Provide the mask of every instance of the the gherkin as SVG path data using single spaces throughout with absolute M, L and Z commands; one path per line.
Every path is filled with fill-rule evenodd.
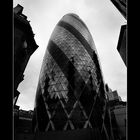
M 97 53 L 94 42 L 90 33 L 86 26 L 83 22 L 77 15 L 73 14 L 68 14 L 63 16 L 56 26 L 50 38 L 45 55 L 43 61 L 38 84 L 36 95 L 35 103 L 35 107 L 34 114 L 35 112 L 34 125 L 34 130 L 42 132 L 51 131 L 60 131 L 80 129 L 87 128 L 91 128 L 96 129 L 101 133 L 103 126 L 103 122 L 105 106 L 105 96 L 103 80 L 101 71 L 98 59 Z

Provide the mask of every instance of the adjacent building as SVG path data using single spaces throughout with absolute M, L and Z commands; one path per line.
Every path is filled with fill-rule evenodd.
M 33 122 L 34 132 L 47 132 L 46 134 L 48 139 L 55 139 L 56 136 L 62 139 L 65 137 L 67 132 L 69 132 L 68 139 L 77 139 L 78 135 L 84 133 L 89 135 L 83 136 L 82 140 L 87 139 L 110 139 L 111 135 L 108 135 L 109 129 L 107 132 L 104 124 L 105 108 L 106 100 L 104 88 L 104 83 L 100 66 L 96 49 L 94 42 L 90 33 L 87 27 L 83 21 L 77 15 L 73 14 L 68 14 L 63 16 L 56 26 L 50 38 L 45 55 L 43 61 L 41 70 L 36 94 L 34 114 Z M 50 133 L 54 135 L 49 136 Z
M 109 102 L 114 101 L 121 101 L 122 100 L 120 96 L 118 94 L 117 90 L 112 91 L 111 89 L 111 91 L 107 93 L 108 98 Z
M 33 111 L 31 110 L 28 111 L 20 109 L 20 107 L 16 105 L 15 106 L 15 107 L 13 111 L 14 113 L 14 140 L 33 140 L 34 136 L 34 134 L 32 132 L 32 121 Z
M 121 101 L 120 97 L 118 95 L 119 99 L 120 100 L 115 100 L 109 101 L 109 105 L 111 108 L 111 114 L 114 136 L 115 139 L 118 139 L 125 140 L 127 136 L 127 106 L 126 102 Z M 126 25 L 122 25 L 121 28 L 119 37 L 118 42 L 117 49 L 123 61 L 127 68 L 128 63 L 127 60 L 128 47 L 127 42 L 127 23 Z M 127 21 L 127 0 L 111 0 L 111 1 L 123 16 Z
M 128 54 L 127 45 L 127 25 L 122 25 L 121 28 L 118 42 L 117 49 L 122 59 L 126 66 L 127 66 L 127 52 Z
M 107 92 L 106 94 L 108 98 L 108 102 L 107 104 L 110 109 L 111 121 L 112 127 L 114 138 L 114 140 L 126 140 L 127 130 L 127 103 L 121 100 L 121 98 L 118 94 L 116 90 L 114 91 L 113 91 L 109 88 L 107 84 L 106 85 Z
M 127 25 L 122 25 L 121 28 L 118 42 L 117 49 L 122 59 L 126 66 L 127 66 L 127 55 L 128 51 L 127 47 L 128 49 L 127 44 Z M 127 20 L 127 0 L 111 0 L 111 1 L 114 5 L 116 7 L 126 20 Z
M 127 0 L 111 0 L 111 1 L 119 11 L 123 16 L 126 20 L 127 18 Z
M 28 20 L 27 19 L 27 15 L 26 17 L 23 13 L 22 15 L 23 7 L 21 5 L 17 5 L 13 10 L 13 15 L 14 19 L 13 24 L 14 22 L 14 31 L 13 29 L 14 37 L 14 50 L 13 48 L 14 54 L 14 88 L 14 97 L 13 97 L 16 104 L 16 101 L 20 93 L 19 92 L 17 89 L 19 84 L 21 83 L 24 78 L 24 76 L 23 74 L 30 57 L 38 47 L 34 39 L 34 35 L 32 29 L 32 28 Z
M 14 16 L 13 23 L 14 27 L 13 27 L 14 47 L 13 51 L 14 69 L 14 94 L 13 98 L 14 104 L 13 112 L 14 122 L 14 140 L 28 140 L 33 138 L 32 129 L 32 111 L 29 111 L 19 110 L 20 107 L 16 105 L 16 102 L 20 93 L 17 89 L 19 85 L 22 81 L 24 78 L 24 74 L 23 74 L 30 57 L 38 47 L 34 39 L 34 35 L 32 29 L 32 28 L 28 20 L 27 21 L 27 16 L 26 16 L 22 13 L 23 9 L 24 8 L 20 5 L 17 5 L 13 10 L 13 18 Z
M 15 133 L 32 133 L 32 121 L 33 111 L 31 110 L 28 111 L 20 109 L 16 110 L 18 109 L 14 109 L 14 114 L 15 118 L 14 123 Z
M 127 111 L 126 102 L 118 102 L 118 104 L 117 104 L 113 107 L 112 108 L 111 113 L 112 119 L 112 123 L 114 135 L 115 139 L 126 140 L 127 134 Z

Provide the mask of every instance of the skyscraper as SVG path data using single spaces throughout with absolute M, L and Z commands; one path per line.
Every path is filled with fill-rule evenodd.
M 51 131 L 55 131 L 59 130 L 61 131 L 70 130 L 74 130 L 86 128 L 90 128 L 95 129 L 100 133 L 102 133 L 103 127 L 103 123 L 105 107 L 105 97 L 104 84 L 97 53 L 94 42 L 90 33 L 87 27 L 81 19 L 77 15 L 73 14 L 68 14 L 63 16 L 56 26 L 50 38 L 45 55 L 43 60 L 42 67 L 40 73 L 38 85 L 36 94 L 33 124 L 34 130 L 42 132 Z

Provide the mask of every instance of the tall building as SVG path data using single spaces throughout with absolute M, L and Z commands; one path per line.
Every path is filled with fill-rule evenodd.
M 95 131 L 98 135 L 98 137 L 102 135 L 105 128 L 104 123 L 105 103 L 106 101 L 104 87 L 104 83 L 96 49 L 91 35 L 87 27 L 81 19 L 77 15 L 73 14 L 68 14 L 63 16 L 56 26 L 50 38 L 45 55 L 43 61 L 41 70 L 36 94 L 34 114 L 33 123 L 35 132 L 45 132 L 56 131 L 54 132 L 62 131 L 62 132 L 70 130 L 80 130 L 89 128 Z
M 21 83 L 24 78 L 24 76 L 23 74 L 27 64 L 30 58 L 30 57 L 38 47 L 34 39 L 34 35 L 32 29 L 32 28 L 28 20 L 27 19 L 27 15 L 26 17 L 23 13 L 22 15 L 23 8 L 22 6 L 18 4 L 13 10 L 14 22 L 14 95 L 15 103 L 20 93 L 19 92 L 17 89 L 19 84 Z

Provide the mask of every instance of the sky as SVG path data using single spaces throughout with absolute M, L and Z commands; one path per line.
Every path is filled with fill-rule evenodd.
M 124 63 L 120 55 L 117 50 L 117 46 L 120 32 L 121 26 L 127 23 L 127 22 L 118 10 L 113 4 L 110 0 L 13 0 L 13 8 L 18 4 L 24 7 L 23 14 L 27 16 L 27 20 L 29 20 L 34 34 L 36 34 L 34 38 L 38 46 L 37 50 L 31 56 L 24 72 L 24 80 L 19 84 L 18 90 L 20 93 L 17 103 L 20 107 L 20 109 L 29 110 L 34 110 L 34 103 L 38 81 L 41 67 L 43 59 L 47 46 L 48 42 L 53 31 L 56 25 L 63 16 L 68 13 L 75 13 L 84 21 L 93 37 L 99 57 L 104 80 L 112 90 L 116 90 L 123 101 L 127 101 L 127 68 Z

